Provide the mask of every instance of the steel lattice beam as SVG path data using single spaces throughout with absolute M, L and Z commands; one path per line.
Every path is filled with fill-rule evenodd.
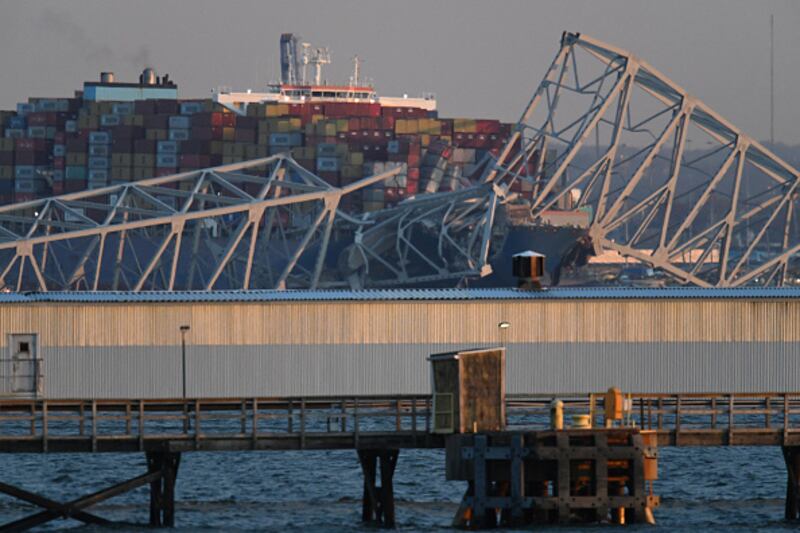
M 0 207 L 0 288 L 17 291 L 28 290 L 170 290 L 181 289 L 316 288 L 328 281 L 322 279 L 331 231 L 337 217 L 337 208 L 343 196 L 394 176 L 400 169 L 369 177 L 342 188 L 333 187 L 283 154 L 266 158 Z
M 580 34 L 564 33 L 558 54 L 524 111 L 506 147 L 484 174 L 483 181 L 504 184 L 506 190 L 517 180 L 530 180 L 536 192 L 530 207 L 534 218 L 570 195 L 578 195 L 577 206 L 591 207 L 594 216 L 590 232 L 596 251 L 611 250 L 661 269 L 679 282 L 705 286 L 782 285 L 790 262 L 800 251 L 800 228 L 796 215 L 800 173 L 644 61 L 630 53 Z

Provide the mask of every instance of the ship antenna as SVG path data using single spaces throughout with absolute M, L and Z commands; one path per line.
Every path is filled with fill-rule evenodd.
M 363 61 L 357 55 L 353 57 L 354 69 L 353 76 L 351 80 L 351 86 L 358 87 L 360 83 L 360 66 Z
M 310 60 L 310 54 L 309 49 L 312 44 L 305 42 L 301 44 L 303 49 L 302 54 L 302 85 L 307 85 L 307 66 Z

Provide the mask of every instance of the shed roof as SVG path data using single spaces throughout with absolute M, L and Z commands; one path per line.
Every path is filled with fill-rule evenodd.
M 718 299 L 781 300 L 800 299 L 800 287 L 762 288 L 708 288 L 686 287 L 652 288 L 606 287 L 581 288 L 573 287 L 556 287 L 537 291 L 522 290 L 513 288 L 471 289 L 386 289 L 354 290 L 290 290 L 174 291 L 118 292 L 110 291 L 88 292 L 46 292 L 0 293 L 0 304 L 54 303 L 184 303 L 227 302 L 306 302 L 329 301 L 415 301 L 488 300 L 601 300 L 605 299 L 622 300 L 681 299 L 699 300 Z

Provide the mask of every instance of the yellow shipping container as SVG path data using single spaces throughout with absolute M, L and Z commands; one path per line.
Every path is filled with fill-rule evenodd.
M 364 162 L 364 157 L 362 152 L 350 152 L 348 159 L 350 165 L 357 165 L 361 166 Z
M 247 116 L 252 117 L 261 117 L 265 116 L 264 109 L 264 105 L 257 103 L 251 103 L 247 105 Z
M 342 177 L 352 179 L 360 179 L 363 175 L 363 165 L 359 164 L 360 165 L 346 165 L 342 166 L 341 171 Z
M 311 124 L 315 124 L 321 121 L 325 120 L 325 115 L 321 114 L 313 114 L 311 117 Z
M 289 109 L 287 104 L 266 104 L 266 116 L 271 117 L 275 117 L 284 116 L 288 114 Z
M 2 137 L 4 138 L 0 138 L 0 151 L 13 151 L 14 147 L 14 139 L 12 138 L 8 138 Z
M 280 120 L 277 124 L 277 133 L 288 133 L 290 130 L 289 125 L 289 121 L 287 120 Z
M 337 132 L 336 129 L 336 123 L 334 122 L 325 122 L 324 125 L 323 131 L 323 135 L 329 137 L 335 137 Z
M 132 170 L 130 166 L 112 166 L 111 171 L 111 178 L 115 180 L 131 180 L 133 175 Z
M 146 139 L 151 140 L 168 140 L 168 130 L 164 129 L 147 129 L 146 132 Z
M 238 142 L 240 143 L 233 143 L 233 155 L 237 157 L 242 158 L 245 156 L 245 151 L 247 144 L 248 143 L 242 143 Z
M 92 130 L 97 129 L 99 124 L 99 120 L 97 116 L 87 115 L 81 115 L 78 119 L 78 129 L 88 129 Z
M 337 133 L 340 132 L 347 132 L 348 130 L 349 123 L 347 119 L 339 119 L 335 121 L 336 123 L 336 129 Z
M 245 147 L 245 157 L 248 159 L 252 159 L 264 157 L 267 155 L 267 147 L 254 144 L 247 144 Z
M 223 130 L 223 140 L 226 141 L 233 141 L 235 138 L 235 128 L 231 127 L 224 127 Z
M 477 132 L 476 121 L 473 119 L 458 118 L 453 120 L 453 129 L 455 132 L 466 133 L 473 133 Z
M 298 117 L 293 117 L 289 119 L 289 125 L 290 131 L 299 131 L 302 127 L 302 120 Z
M 152 167 L 155 163 L 155 154 L 136 153 L 133 157 L 133 162 L 135 166 L 142 167 Z
M 427 147 L 430 143 L 430 135 L 424 134 L 420 136 L 420 142 L 421 146 Z
M 111 159 L 112 168 L 114 166 L 124 167 L 132 165 L 132 158 L 130 153 L 113 153 Z
M 384 202 L 368 201 L 363 201 L 363 211 L 367 212 L 381 210 L 384 206 Z
M 223 156 L 228 157 L 232 156 L 234 153 L 234 143 L 224 143 L 223 150 Z
M 71 166 L 86 166 L 86 154 L 82 153 L 68 152 L 66 155 L 66 165 Z
M 209 149 L 210 154 L 215 155 L 220 155 L 224 153 L 224 148 L 225 142 L 218 140 L 214 140 L 210 142 Z
M 146 179 L 154 176 L 154 169 L 150 166 L 134 166 L 133 169 L 133 179 L 137 180 Z
M 419 132 L 419 120 L 417 119 L 408 119 L 407 122 L 407 134 L 418 134 Z

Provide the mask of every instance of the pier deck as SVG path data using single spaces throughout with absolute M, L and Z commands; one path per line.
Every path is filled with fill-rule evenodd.
M 0 400 L 0 453 L 191 451 L 444 448 L 444 437 L 431 433 L 431 396 L 387 396 L 366 398 L 262 398 L 163 400 Z M 659 446 L 800 446 L 800 394 L 743 394 L 631 395 L 632 408 L 626 415 L 636 427 L 657 431 Z M 542 430 L 549 428 L 549 408 L 555 396 L 528 395 L 507 397 L 508 429 Z M 602 399 L 578 394 L 556 397 L 564 402 L 567 422 L 571 414 L 592 413 L 597 427 L 602 426 Z

